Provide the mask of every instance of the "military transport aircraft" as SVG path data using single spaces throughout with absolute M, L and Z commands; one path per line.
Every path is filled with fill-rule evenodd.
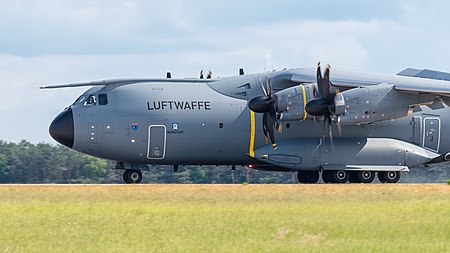
M 97 157 L 117 161 L 116 169 L 124 170 L 123 178 L 126 183 L 139 183 L 143 177 L 141 171 L 149 170 L 148 165 L 172 165 L 176 172 L 179 165 L 212 165 L 247 166 L 251 168 L 270 171 L 297 172 L 299 183 L 317 183 L 320 175 L 325 183 L 372 183 L 376 174 L 381 183 L 396 183 L 400 177 L 400 173 L 414 167 L 450 160 L 450 74 L 431 70 L 407 69 L 396 75 L 378 74 L 327 68 L 323 72 L 319 63 L 317 68 L 288 69 L 257 74 L 245 74 L 241 68 L 238 76 L 222 78 L 174 79 L 169 72 L 166 78 L 156 79 L 116 79 L 40 87 L 44 89 L 87 86 L 93 86 L 55 118 L 49 128 L 50 135 L 58 142 L 72 149 Z

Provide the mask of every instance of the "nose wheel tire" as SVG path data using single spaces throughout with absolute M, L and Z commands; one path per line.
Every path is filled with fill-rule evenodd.
M 319 171 L 298 171 L 297 178 L 299 182 L 299 183 L 310 184 L 316 184 L 319 179 Z
M 400 172 L 398 171 L 380 171 L 382 172 L 378 172 L 378 178 L 381 183 L 396 183 L 399 181 L 400 177 Z
M 125 183 L 130 184 L 137 184 L 141 182 L 142 178 L 142 172 L 139 170 L 125 170 L 125 172 L 123 174 L 123 179 Z
M 375 176 L 375 172 L 374 171 L 370 171 L 367 170 L 363 171 L 354 171 L 350 172 L 349 177 L 349 182 L 352 183 L 370 183 L 374 180 Z

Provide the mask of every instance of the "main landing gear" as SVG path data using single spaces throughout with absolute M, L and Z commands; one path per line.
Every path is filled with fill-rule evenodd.
M 396 183 L 399 181 L 400 177 L 400 172 L 398 171 L 384 171 L 382 172 L 378 172 L 378 178 L 381 183 Z
M 298 171 L 297 177 L 299 182 L 301 183 L 308 184 L 314 184 L 318 182 L 320 176 L 319 175 L 319 171 Z
M 366 170 L 364 171 L 357 171 L 335 170 L 324 170 L 322 173 L 322 180 L 326 183 L 336 183 L 340 184 L 348 182 L 351 183 L 372 183 L 375 177 L 376 172 L 378 174 L 378 178 L 381 183 L 397 183 L 400 178 L 400 171 L 378 171 L 380 172 Z M 297 176 L 299 183 L 306 184 L 313 184 L 318 182 L 320 176 L 318 170 L 314 171 L 298 171 Z
M 142 178 L 143 178 L 142 173 L 140 170 L 134 170 L 128 169 L 124 171 L 123 176 L 123 180 L 128 184 L 137 184 L 141 182 Z

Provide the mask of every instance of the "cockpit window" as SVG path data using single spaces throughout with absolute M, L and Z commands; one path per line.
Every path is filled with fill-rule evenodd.
M 86 99 L 86 96 L 82 95 L 81 96 L 77 98 L 77 99 L 73 104 L 73 105 L 81 103 Z
M 86 100 L 84 103 L 84 106 L 92 106 L 96 104 L 96 96 L 94 95 L 90 95 Z
M 99 94 L 98 97 L 99 105 L 107 105 L 108 103 L 108 99 L 107 94 Z

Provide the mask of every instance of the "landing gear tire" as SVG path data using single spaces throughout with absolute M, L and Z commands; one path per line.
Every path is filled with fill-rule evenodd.
M 140 170 L 125 170 L 125 171 L 123 174 L 123 179 L 125 183 L 130 184 L 137 184 L 141 182 L 142 178 L 143 178 L 142 173 Z
M 363 171 L 354 171 L 349 173 L 349 177 L 348 181 L 351 183 L 370 183 L 374 180 L 375 176 L 375 172 L 374 171 L 370 171 L 367 170 Z
M 337 183 L 342 184 L 347 182 L 349 178 L 349 174 L 348 171 L 342 170 L 334 170 L 332 171 L 328 171 L 328 176 L 331 183 Z
M 299 183 L 308 184 L 314 184 L 318 182 L 319 178 L 319 172 L 317 171 L 298 171 L 297 178 L 299 182 Z
M 332 182 L 330 176 L 330 171 L 323 171 L 322 174 L 322 179 L 324 182 L 325 183 L 330 183 Z
M 380 171 L 382 172 L 378 172 L 378 178 L 381 183 L 396 183 L 399 181 L 400 177 L 400 172 L 398 171 Z

